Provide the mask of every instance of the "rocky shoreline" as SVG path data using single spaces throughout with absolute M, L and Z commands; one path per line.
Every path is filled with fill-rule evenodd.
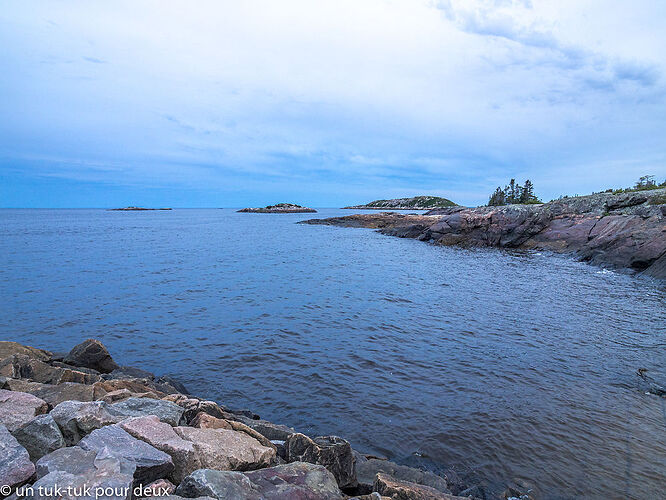
M 358 214 L 342 217 L 306 220 L 301 223 L 354 227 L 376 228 L 384 234 L 406 238 L 414 238 L 440 245 L 468 247 L 492 247 L 545 250 L 571 254 L 583 261 L 608 268 L 629 270 L 660 279 L 666 279 L 666 188 L 654 190 L 616 194 L 604 193 L 562 199 L 539 205 L 514 205 L 475 208 L 457 207 L 434 209 L 422 215 L 411 215 L 386 212 L 375 214 Z
M 233 410 L 215 402 L 191 396 L 182 384 L 167 376 L 157 376 L 142 369 L 118 365 L 100 342 L 90 338 L 63 355 L 7 341 L 0 343 L 0 498 L 22 499 L 89 499 L 122 500 L 157 497 L 172 500 L 184 498 L 215 499 L 374 500 L 446 500 L 488 498 L 479 484 L 465 484 L 453 471 L 442 476 L 361 454 L 338 436 L 309 437 L 283 425 L 270 423 L 249 410 Z M 531 498 L 528 493 L 509 487 L 501 498 Z

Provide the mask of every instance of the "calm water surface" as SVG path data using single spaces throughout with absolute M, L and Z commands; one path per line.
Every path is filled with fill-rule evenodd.
M 536 484 L 544 498 L 666 498 L 666 400 L 642 393 L 634 371 L 646 367 L 655 378 L 666 379 L 666 287 L 663 283 L 605 271 L 558 256 L 488 250 L 467 251 L 383 236 L 370 230 L 294 224 L 313 215 L 236 214 L 233 210 L 191 210 L 163 212 L 112 212 L 100 210 L 0 210 L 0 330 L 2 338 L 62 351 L 91 336 L 102 340 L 120 362 L 181 378 L 191 391 L 235 407 L 248 407 L 265 417 L 311 434 L 341 434 L 356 448 L 410 463 L 428 463 L 430 467 L 467 466 L 492 487 L 515 477 Z M 324 208 L 318 217 L 351 212 Z

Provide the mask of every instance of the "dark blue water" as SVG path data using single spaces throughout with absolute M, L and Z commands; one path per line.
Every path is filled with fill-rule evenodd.
M 545 498 L 663 498 L 666 475 L 666 400 L 639 391 L 635 369 L 646 367 L 655 378 L 664 378 L 666 362 L 666 286 L 662 283 L 601 270 L 560 256 L 482 250 L 466 251 L 384 236 L 370 230 L 294 224 L 313 215 L 238 214 L 229 209 L 158 212 L 112 212 L 100 210 L 0 210 L 0 330 L 2 338 L 62 351 L 91 336 L 104 341 L 119 362 L 182 378 L 193 393 L 218 400 L 231 407 L 249 407 L 266 418 L 311 434 L 339 434 L 349 439 L 355 448 L 401 461 L 420 454 L 436 465 L 467 465 L 491 484 L 517 478 L 536 484 Z M 350 211 L 324 210 L 318 216 L 339 215 Z

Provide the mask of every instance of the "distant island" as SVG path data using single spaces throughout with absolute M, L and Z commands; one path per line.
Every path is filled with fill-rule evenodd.
M 457 204 L 445 198 L 434 196 L 415 196 L 417 197 L 382 200 L 376 200 L 363 205 L 347 206 L 342 209 L 355 209 L 394 210 L 428 210 L 438 208 L 452 207 L 457 206 Z
M 140 207 L 128 206 L 130 207 L 119 208 L 107 209 L 110 211 L 145 211 L 164 210 L 172 210 L 172 208 L 148 208 Z
M 295 204 L 285 203 L 278 203 L 280 204 L 271 205 L 261 208 L 246 208 L 236 211 L 243 213 L 314 213 L 318 212 L 314 209 Z

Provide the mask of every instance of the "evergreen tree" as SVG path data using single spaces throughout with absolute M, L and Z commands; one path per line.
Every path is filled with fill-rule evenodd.
M 501 206 L 506 204 L 504 191 L 498 186 L 495 191 L 491 196 L 488 203 L 488 206 Z
M 523 188 L 521 192 L 519 203 L 525 204 L 536 201 L 538 200 L 534 194 L 534 190 L 532 182 L 528 179 L 527 179 Z

